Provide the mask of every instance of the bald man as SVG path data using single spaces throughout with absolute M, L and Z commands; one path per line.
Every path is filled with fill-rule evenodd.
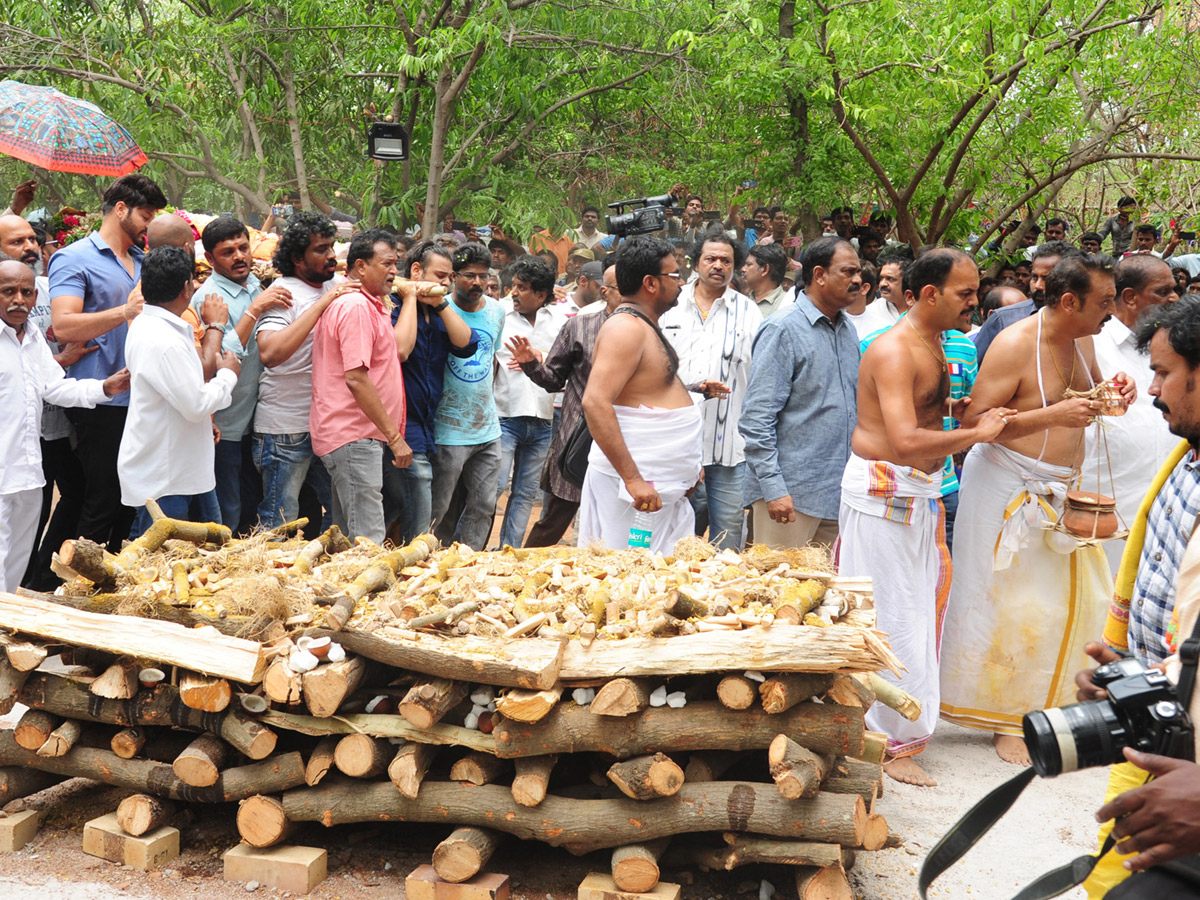
M 32 269 L 18 260 L 4 260 L 0 262 L 0 374 L 0 407 L 9 413 L 0 418 L 0 589 L 11 592 L 18 588 L 34 543 L 44 481 L 39 440 L 43 401 L 61 406 L 93 408 L 101 401 L 129 389 L 129 373 L 125 369 L 105 379 L 68 379 L 35 327 L 27 327 L 37 292 Z

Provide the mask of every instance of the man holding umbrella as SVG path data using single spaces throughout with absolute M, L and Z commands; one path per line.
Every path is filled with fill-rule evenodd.
M 141 295 L 129 296 L 140 277 L 145 236 L 149 223 L 168 202 L 156 183 L 142 175 L 130 174 L 116 180 L 103 195 L 101 229 L 54 254 L 49 279 L 53 328 L 58 341 L 66 342 L 93 342 L 100 349 L 81 358 L 67 371 L 70 378 L 106 378 L 125 367 L 124 346 L 129 322 L 142 311 Z M 91 409 L 74 409 L 68 414 L 77 432 L 77 453 L 84 469 L 86 484 L 78 528 L 80 535 L 116 551 L 129 533 L 134 511 L 122 506 L 116 459 L 127 414 L 128 394 L 123 393 Z

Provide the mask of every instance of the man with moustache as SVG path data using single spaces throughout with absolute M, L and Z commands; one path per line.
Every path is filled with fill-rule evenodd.
M 67 378 L 37 328 L 28 322 L 37 297 L 33 270 L 15 259 L 0 262 L 0 395 L 0 407 L 7 411 L 0 419 L 0 590 L 12 592 L 18 587 L 35 542 L 44 481 L 40 441 L 43 402 L 49 402 L 61 407 L 94 407 L 106 398 L 129 390 L 129 372 L 123 369 L 103 380 Z
M 980 365 L 995 336 L 1009 326 L 1033 315 L 1046 304 L 1046 278 L 1061 259 L 1083 255 L 1082 251 L 1065 242 L 1057 241 L 1047 241 L 1038 246 L 1032 257 L 1027 300 L 1006 306 L 991 314 L 980 330 L 971 336 L 976 344 Z
M 616 284 L 616 263 L 614 259 L 603 270 L 599 292 L 601 309 L 585 309 L 567 321 L 543 360 L 526 337 L 516 336 L 506 343 L 513 360 L 530 380 L 540 388 L 563 397 L 560 414 L 542 472 L 541 485 L 544 495 L 542 516 L 525 539 L 525 547 L 551 546 L 559 542 L 574 519 L 580 504 L 580 487 L 567 479 L 558 464 L 565 442 L 575 433 L 582 413 L 582 399 L 591 371 L 596 338 L 600 329 L 621 301 Z
M 1112 312 L 1115 290 L 1112 270 L 1093 258 L 1078 255 L 1061 259 L 1046 279 L 1045 304 L 1040 311 L 1000 333 L 983 363 L 963 420 L 969 429 L 996 407 L 1014 408 L 996 442 L 973 447 L 964 464 L 953 555 L 955 573 L 945 625 L 941 662 L 942 716 L 958 724 L 991 731 L 996 752 L 1007 762 L 1030 765 L 1020 723 L 1026 711 L 1063 705 L 1073 698 L 1072 674 L 1085 662 L 1084 643 L 1100 632 L 1114 585 L 1102 548 L 1061 531 L 1046 531 L 1043 524 L 1059 519 L 1066 489 L 1077 481 L 1084 454 L 1084 429 L 1094 422 L 1101 403 L 1083 396 L 1104 378 L 1097 364 L 1092 340 Z M 1129 403 L 1136 398 L 1136 385 L 1122 372 L 1112 377 Z
M 253 450 L 250 432 L 258 396 L 259 380 L 263 370 L 255 334 L 257 323 L 268 311 L 291 308 L 291 294 L 285 285 L 276 283 L 265 290 L 251 270 L 252 260 L 248 228 L 231 216 L 222 216 L 208 223 L 201 235 L 205 256 L 213 271 L 201 290 L 205 296 L 216 295 L 227 305 L 228 316 L 221 328 L 205 330 L 222 332 L 221 348 L 234 354 L 242 364 L 229 406 L 216 412 L 212 420 L 221 433 L 215 452 L 216 491 L 223 524 L 238 533 L 252 527 L 259 490 L 254 478 Z
M 312 401 L 312 332 L 317 322 L 336 297 L 359 286 L 335 278 L 336 262 L 334 251 L 336 228 L 330 218 L 301 210 L 293 215 L 277 245 L 273 265 L 283 275 L 272 284 L 289 291 L 291 306 L 278 306 L 261 316 L 254 331 L 264 371 L 260 377 L 258 403 L 254 413 L 253 462 L 262 475 L 263 497 L 258 510 L 260 523 L 268 529 L 298 518 L 301 488 L 308 481 L 328 515 L 331 506 L 329 477 L 320 461 L 314 458 L 309 430 L 309 414 Z
M 862 337 L 893 325 L 908 308 L 903 289 L 903 279 L 907 263 L 901 259 L 891 258 L 879 262 L 879 298 L 867 298 L 867 305 L 856 325 L 856 330 Z
M 744 441 L 738 431 L 749 375 L 753 340 L 762 322 L 762 314 L 754 301 L 731 287 L 732 276 L 746 262 L 743 248 L 718 231 L 698 239 L 690 252 L 698 278 L 681 289 L 677 304 L 661 315 L 659 326 L 679 356 L 681 381 L 692 391 L 702 394 L 704 482 L 691 496 L 698 536 L 708 531 L 710 541 L 721 549 L 742 550 L 745 514 L 743 500 L 745 464 Z
M 313 392 L 309 426 L 313 449 L 330 474 L 333 521 L 352 541 L 361 535 L 380 545 L 386 534 L 382 497 L 383 451 L 385 444 L 392 452 L 392 464 L 399 469 L 412 464 L 412 453 L 404 439 L 405 399 L 398 349 L 400 336 L 385 304 L 397 272 L 398 256 L 394 237 L 383 230 L 367 230 L 353 237 L 347 255 L 347 275 L 359 288 L 337 296 L 316 324 L 313 339 Z M 406 281 L 399 289 L 411 299 L 433 284 Z
M 616 281 L 622 300 L 599 331 L 582 405 L 593 439 L 581 495 L 579 537 L 581 546 L 596 541 L 613 550 L 632 546 L 665 553 L 671 552 L 676 542 L 694 531 L 694 515 L 686 497 L 702 476 L 702 416 L 678 376 L 679 359 L 657 325 L 662 314 L 676 304 L 682 281 L 671 243 L 644 235 L 631 238 L 622 248 L 616 266 Z
M 453 262 L 449 251 L 430 240 L 416 243 L 406 255 L 404 275 L 409 281 L 434 283 L 447 292 L 440 295 L 425 291 L 412 296 L 405 292 L 392 293 L 394 324 L 405 389 L 405 441 L 412 453 L 412 464 L 401 469 L 393 465 L 392 450 L 385 448 L 383 468 L 385 522 L 398 526 L 401 543 L 407 543 L 431 529 L 433 464 L 436 453 L 435 420 L 449 357 L 470 358 L 477 350 L 477 338 L 449 299 L 454 285 Z
M 116 180 L 105 192 L 102 203 L 103 220 L 99 230 L 55 253 L 48 275 L 54 335 L 59 342 L 93 343 L 99 349 L 82 357 L 69 368 L 68 378 L 105 378 L 125 367 L 124 349 L 128 325 L 142 310 L 142 296 L 133 289 L 139 279 L 147 227 L 168 201 L 156 184 L 144 175 L 130 174 Z M 67 415 L 77 431 L 76 454 L 84 470 L 85 484 L 77 534 L 117 551 L 129 533 L 135 510 L 122 506 L 117 457 L 130 399 L 122 393 L 89 409 L 74 409 Z
M 497 489 L 500 494 L 512 480 L 499 537 L 499 545 L 518 547 L 523 544 L 530 514 L 537 493 L 538 477 L 543 467 L 552 439 L 554 408 L 554 397 L 521 373 L 508 345 L 501 345 L 496 352 L 495 398 L 501 429 L 501 463 Z M 504 334 L 521 338 L 540 355 L 550 350 L 567 319 L 561 305 L 552 303 L 554 280 L 550 267 L 537 258 L 526 258 L 514 263 L 511 299 L 501 304 L 505 307 Z
M 871 340 L 859 365 L 857 423 L 841 485 L 839 573 L 871 576 L 876 584 L 875 599 L 879 628 L 889 634 L 891 647 L 906 668 L 904 676 L 882 675 L 921 701 L 921 717 L 913 723 L 888 708 L 868 712 L 868 727 L 888 734 L 888 757 L 883 770 L 896 780 L 922 786 L 937 784 L 913 759 L 927 744 L 938 719 L 938 639 L 950 582 L 950 567 L 941 497 L 943 469 L 947 456 L 999 436 L 1013 410 L 997 406 L 967 429 L 944 430 L 944 416 L 953 404 L 946 335 L 968 329 L 972 310 L 977 306 L 978 269 L 967 253 L 942 247 L 922 255 L 910 266 L 907 275 L 914 302 L 901 323 Z
M 501 459 L 501 430 L 493 388 L 495 353 L 504 329 L 504 312 L 499 303 L 483 294 L 492 258 L 484 245 L 470 241 L 453 251 L 454 284 L 453 303 L 460 318 L 472 329 L 477 349 L 469 358 L 450 354 L 446 363 L 443 390 L 435 418 L 436 451 L 431 509 L 437 537 L 445 543 L 457 538 L 478 551 L 484 549 L 493 524 Z M 463 481 L 464 503 L 461 513 L 450 511 L 460 477 Z

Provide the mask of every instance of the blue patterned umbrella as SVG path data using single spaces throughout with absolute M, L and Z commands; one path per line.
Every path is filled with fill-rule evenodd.
M 114 121 L 93 104 L 63 94 L 52 88 L 5 80 L 0 83 L 0 152 L 48 170 L 104 176 L 120 176 L 132 172 L 147 162 L 147 157 L 126 129 Z

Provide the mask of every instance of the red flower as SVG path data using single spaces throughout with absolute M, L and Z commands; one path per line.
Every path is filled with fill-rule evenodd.
M 81 224 L 77 216 L 68 215 L 63 217 L 63 223 L 68 226 L 75 227 Z

